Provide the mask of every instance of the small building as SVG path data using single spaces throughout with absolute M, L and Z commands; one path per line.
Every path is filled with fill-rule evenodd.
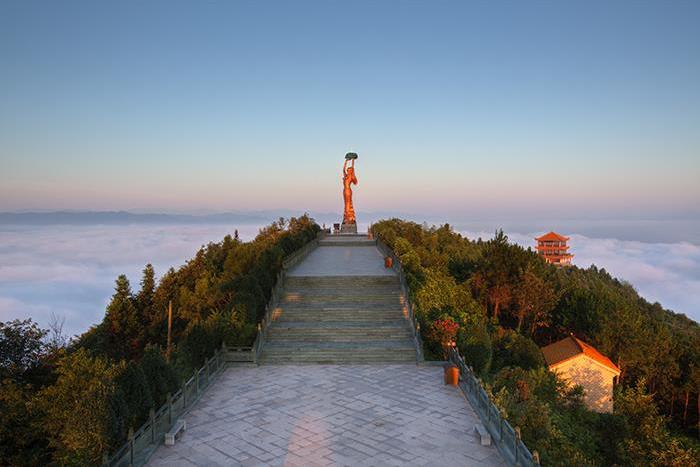
M 589 409 L 599 412 L 613 412 L 613 389 L 615 378 L 620 375 L 620 369 L 608 358 L 589 345 L 572 335 L 566 338 L 544 347 L 541 349 L 549 369 L 557 374 L 571 385 L 581 385 L 585 390 L 584 402 Z
M 536 246 L 537 253 L 543 257 L 548 263 L 558 265 L 570 265 L 574 255 L 568 252 L 569 247 L 567 243 L 569 238 L 554 232 L 550 232 L 535 239 L 537 243 Z

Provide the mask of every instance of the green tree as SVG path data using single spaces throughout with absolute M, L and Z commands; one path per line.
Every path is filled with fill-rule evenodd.
M 33 392 L 31 387 L 16 382 L 8 378 L 0 381 L 0 465 L 23 466 L 45 465 L 49 463 L 50 456 L 42 421 L 32 409 L 32 400 Z
M 622 442 L 620 456 L 625 464 L 637 466 L 677 466 L 694 465 L 686 462 L 692 459 L 697 466 L 698 453 L 684 447 L 672 438 L 666 427 L 665 418 L 660 415 L 652 397 L 646 390 L 647 384 L 644 379 L 640 379 L 635 387 L 622 389 L 617 392 L 615 400 L 615 413 L 623 417 L 627 424 L 629 436 Z
M 537 344 L 529 338 L 509 330 L 507 331 L 502 331 L 502 336 L 495 341 L 494 348 L 493 368 L 496 370 L 506 367 L 519 367 L 526 370 L 544 367 L 544 358 Z
M 140 284 L 141 288 L 136 298 L 137 305 L 142 317 L 143 325 L 147 324 L 147 320 L 150 321 L 152 316 L 156 285 L 155 276 L 155 272 L 153 266 L 149 263 L 144 267 Z
M 541 278 L 534 273 L 532 268 L 528 268 L 524 273 L 515 294 L 515 301 L 517 304 L 517 329 L 519 333 L 522 326 L 526 319 L 530 322 L 530 335 L 534 335 L 537 328 L 549 325 L 550 313 L 556 304 L 557 298 L 553 288 Z
M 151 399 L 155 406 L 160 406 L 165 402 L 167 393 L 173 393 L 177 390 L 179 379 L 175 370 L 164 358 L 160 349 L 155 346 L 148 346 L 145 350 L 140 365 L 146 380 L 148 383 Z
M 121 401 L 125 406 L 124 426 L 128 429 L 130 427 L 136 429 L 146 420 L 150 409 L 155 407 L 154 406 L 149 383 L 143 370 L 141 362 L 132 361 L 128 362 L 121 362 L 117 369 L 117 372 L 114 380 L 115 388 L 115 398 Z
M 44 341 L 48 331 L 42 329 L 30 319 L 25 320 L 16 320 L 5 322 L 0 322 L 0 379 L 9 378 L 20 380 L 28 370 L 39 365 L 41 357 L 46 354 L 46 345 Z
M 132 358 L 137 352 L 143 329 L 134 300 L 128 279 L 125 275 L 121 275 L 116 279 L 115 292 L 107 308 L 105 318 L 109 330 L 108 337 L 109 345 L 107 351 L 111 357 L 116 360 Z
M 490 335 L 486 326 L 483 322 L 479 322 L 467 327 L 460 328 L 457 339 L 457 343 L 460 353 L 464 358 L 466 363 L 472 367 L 478 374 L 486 375 L 490 369 L 493 353 L 492 343 Z
M 60 464 L 69 465 L 77 465 L 100 464 L 102 453 L 113 447 L 123 434 L 124 428 L 119 416 L 123 411 L 114 406 L 115 386 L 113 382 L 118 370 L 102 357 L 92 357 L 82 348 L 59 361 L 57 369 L 58 378 L 55 384 L 44 389 L 38 394 L 37 402 L 45 414 L 43 418 L 50 445 L 55 450 L 54 460 Z

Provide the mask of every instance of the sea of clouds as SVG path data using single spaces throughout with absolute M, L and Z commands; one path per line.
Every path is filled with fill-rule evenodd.
M 259 225 L 234 226 L 216 224 L 212 225 L 180 225 L 38 226 L 0 226 L 0 321 L 30 317 L 45 327 L 53 315 L 65 318 L 65 331 L 70 335 L 81 333 L 91 325 L 100 322 L 113 291 L 114 281 L 119 274 L 127 274 L 134 291 L 138 291 L 142 268 L 150 261 L 159 277 L 170 267 L 178 267 L 193 256 L 201 246 L 213 241 L 218 242 L 238 228 L 241 239 L 249 240 L 257 234 Z
M 0 226 L 0 321 L 30 317 L 45 327 L 53 315 L 65 318 L 65 331 L 70 335 L 80 333 L 101 320 L 112 292 L 116 275 L 127 274 L 134 290 L 138 290 L 142 269 L 146 263 L 152 262 L 159 276 L 169 268 L 181 265 L 206 243 L 219 240 L 238 229 L 242 240 L 249 240 L 257 234 L 260 225 L 183 225 L 38 226 Z M 575 265 L 585 267 L 594 264 L 631 283 L 649 301 L 658 301 L 667 308 L 684 313 L 696 320 L 700 320 L 700 247 L 690 243 L 648 243 L 636 241 L 592 238 L 580 235 L 570 235 Z M 507 232 L 511 240 L 525 246 L 532 246 L 534 234 Z M 462 232 L 470 238 L 489 238 L 492 233 Z

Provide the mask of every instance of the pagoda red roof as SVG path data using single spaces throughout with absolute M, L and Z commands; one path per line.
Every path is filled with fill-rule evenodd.
M 610 359 L 599 352 L 593 347 L 572 335 L 542 348 L 541 350 L 545 358 L 546 363 L 550 368 L 580 355 L 584 355 L 609 368 L 619 374 L 620 370 Z
M 535 239 L 535 240 L 540 241 L 568 241 L 570 237 L 566 237 L 552 231 L 540 237 L 536 238 Z

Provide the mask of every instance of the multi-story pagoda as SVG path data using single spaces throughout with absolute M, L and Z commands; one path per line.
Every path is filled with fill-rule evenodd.
M 569 238 L 553 232 L 550 232 L 540 237 L 536 238 L 537 243 L 536 247 L 538 254 L 542 256 L 548 263 L 558 265 L 570 265 L 573 257 L 573 254 L 568 253 L 569 247 L 567 243 Z

